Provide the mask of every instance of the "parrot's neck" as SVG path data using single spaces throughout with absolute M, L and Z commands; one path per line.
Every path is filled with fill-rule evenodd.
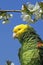
M 42 41 L 38 35 L 39 34 L 34 33 L 36 32 L 32 30 L 28 30 L 25 32 L 24 33 L 20 38 L 21 39 L 19 39 L 21 43 L 29 42 L 30 41 L 34 41 L 32 42 L 36 41 L 37 42 Z

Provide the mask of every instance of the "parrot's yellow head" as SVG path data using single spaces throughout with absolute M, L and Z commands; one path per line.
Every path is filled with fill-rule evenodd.
M 13 30 L 13 37 L 16 38 L 20 37 L 23 33 L 27 30 L 28 26 L 27 24 L 22 24 L 15 26 Z

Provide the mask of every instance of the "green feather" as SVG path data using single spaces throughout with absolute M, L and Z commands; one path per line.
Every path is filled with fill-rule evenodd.
M 27 31 L 23 33 L 25 34 L 22 34 L 19 40 L 21 44 L 21 49 L 20 47 L 18 55 L 20 60 L 21 65 L 42 65 L 40 64 L 40 60 L 39 49 L 37 48 L 37 44 L 38 42 L 42 42 L 42 41 L 39 36 L 39 35 L 35 33 L 34 29 L 30 27 L 30 28 L 26 30 Z

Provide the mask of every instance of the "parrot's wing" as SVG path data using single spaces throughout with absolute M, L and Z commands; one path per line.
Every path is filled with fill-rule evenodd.
M 37 46 L 39 48 L 39 52 L 40 60 L 41 65 L 43 64 L 43 43 L 39 42 Z

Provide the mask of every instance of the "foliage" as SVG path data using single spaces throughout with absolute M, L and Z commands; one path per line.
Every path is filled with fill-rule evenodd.
M 11 61 L 7 60 L 5 65 L 13 65 L 15 64 Z
M 8 22 L 9 21 L 9 17 L 10 18 L 14 15 L 7 13 L 10 12 L 20 12 L 22 14 L 21 17 L 23 20 L 23 21 L 27 21 L 29 24 L 32 23 L 33 23 L 40 19 L 43 19 L 43 2 L 38 2 L 34 5 L 28 2 L 27 4 L 23 4 L 21 10 L 0 10 L 0 20 L 3 20 L 2 24 L 3 23 L 4 24 Z
M 37 4 L 33 5 L 29 3 L 28 3 L 24 5 L 22 5 L 22 10 L 25 10 L 22 12 L 22 16 L 21 16 L 23 19 L 23 21 L 27 21 L 29 23 L 33 23 L 40 19 L 43 19 L 43 2 L 39 2 L 41 3 L 35 3 Z

